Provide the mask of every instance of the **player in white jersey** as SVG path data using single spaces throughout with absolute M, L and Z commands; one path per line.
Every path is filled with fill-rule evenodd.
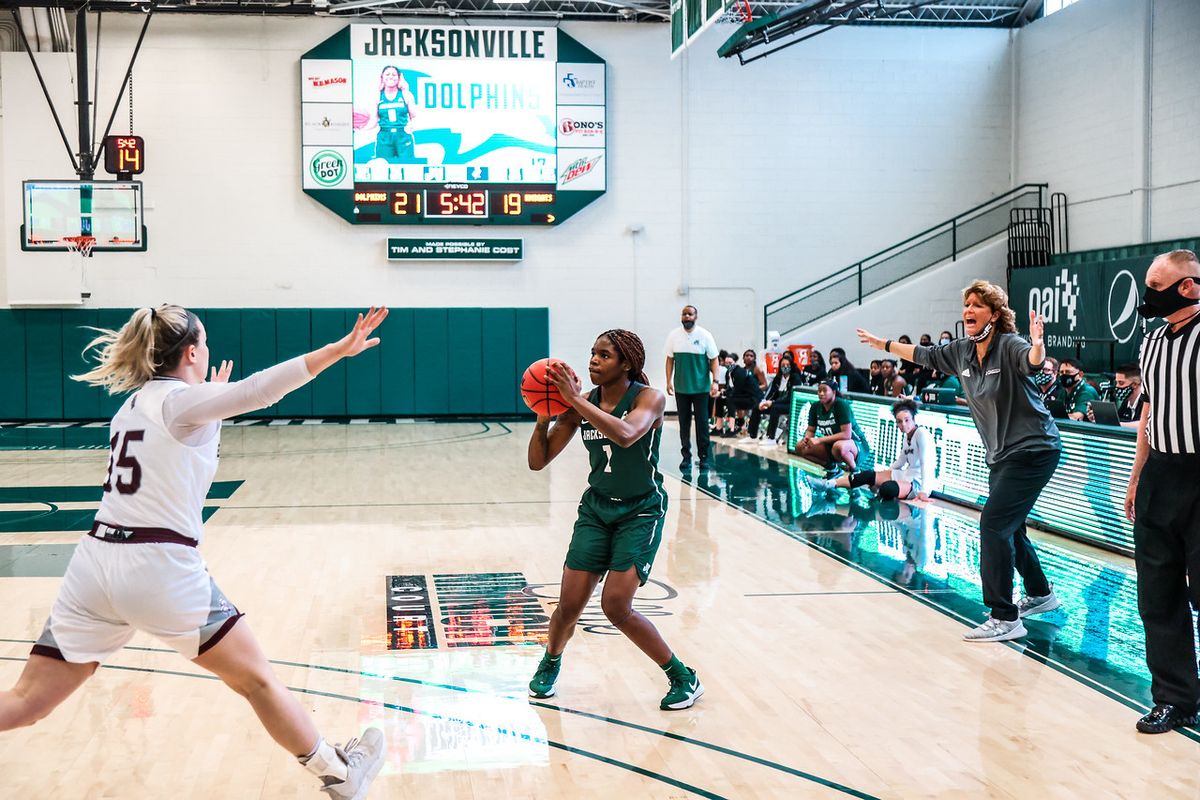
M 371 309 L 343 339 L 230 384 L 231 361 L 210 370 L 205 328 L 196 315 L 174 304 L 137 310 L 119 332 L 106 331 L 88 347 L 98 347 L 98 365 L 78 379 L 114 393 L 133 392 L 111 422 L 111 451 L 101 504 L 92 528 L 76 548 L 45 627 L 12 691 L 0 692 L 0 731 L 29 726 L 47 715 L 93 674 L 98 665 L 124 646 L 137 630 L 147 632 L 210 672 L 247 699 L 270 735 L 323 781 L 321 790 L 333 798 L 362 799 L 384 760 L 383 733 L 372 727 L 343 747 L 330 745 L 317 731 L 308 713 L 278 680 L 242 616 L 216 586 L 196 548 L 202 537 L 202 507 L 216 470 L 221 420 L 269 406 L 335 363 L 378 344 L 370 335 L 387 316 L 387 308 Z
M 853 488 L 859 486 L 871 486 L 883 500 L 905 499 L 929 500 L 931 492 L 940 488 L 935 476 L 936 462 L 936 450 L 932 435 L 916 423 L 917 405 L 912 399 L 904 399 L 892 405 L 892 411 L 902 438 L 900 450 L 895 460 L 887 470 L 861 471 L 833 480 L 820 482 L 824 488 Z

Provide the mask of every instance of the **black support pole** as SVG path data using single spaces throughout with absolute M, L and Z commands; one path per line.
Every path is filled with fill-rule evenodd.
M 151 3 L 140 32 L 127 69 L 103 135 L 100 140 L 96 155 L 97 161 L 105 149 L 105 140 L 111 130 L 117 112 L 131 77 L 132 71 L 154 12 L 157 6 L 157 0 Z
M 82 6 L 76 11 L 75 40 L 77 82 L 77 111 L 80 153 L 79 154 L 78 173 L 81 180 L 93 180 L 95 171 L 91 143 L 89 106 L 87 44 L 86 6 Z
M 34 54 L 26 35 L 20 17 L 20 8 L 13 8 L 11 12 L 23 44 L 28 55 L 59 132 L 72 164 L 73 169 L 78 170 L 78 162 L 67 138 L 63 126 L 48 90 Z

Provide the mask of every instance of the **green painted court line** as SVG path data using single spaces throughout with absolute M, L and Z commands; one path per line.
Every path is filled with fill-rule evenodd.
M 340 700 L 421 716 L 483 730 L 492 729 L 495 733 L 528 740 L 537 744 L 544 744 L 574 755 L 578 755 L 629 771 L 683 790 L 695 795 L 712 800 L 727 800 L 724 796 L 642 767 L 549 739 L 542 739 L 523 735 L 505 728 L 480 722 L 418 709 L 397 704 L 305 688 L 286 686 L 288 690 L 295 693 Z M 100 668 L 114 670 L 192 678 L 220 682 L 216 676 L 167 670 L 104 664 Z M 27 659 L 0 656 L 0 660 L 23 662 Z
M 99 484 L 94 485 L 40 486 L 8 486 L 0 487 L 0 504 L 32 503 L 37 502 L 57 504 L 61 503 L 100 502 L 103 497 L 103 489 Z M 240 480 L 214 482 L 207 495 L 207 499 L 228 499 L 240 488 L 244 481 Z
M 96 515 L 96 509 L 59 509 L 55 507 L 42 511 L 0 511 L 0 534 L 60 532 L 80 532 L 90 530 Z M 205 506 L 202 512 L 203 522 L 209 519 L 222 507 L 214 506 Z

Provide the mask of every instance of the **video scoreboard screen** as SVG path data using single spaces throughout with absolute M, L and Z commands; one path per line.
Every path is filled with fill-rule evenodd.
M 303 191 L 350 222 L 362 224 L 558 224 L 603 194 L 606 188 L 605 62 L 570 36 L 554 28 L 354 24 L 307 52 L 300 62 Z

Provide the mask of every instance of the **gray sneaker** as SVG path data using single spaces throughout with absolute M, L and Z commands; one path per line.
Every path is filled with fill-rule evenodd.
M 1059 608 L 1061 604 L 1052 589 L 1049 595 L 1037 597 L 1023 596 L 1017 604 L 1020 618 L 1052 611 Z
M 1000 620 L 989 616 L 988 621 L 962 635 L 964 640 L 974 642 L 991 642 L 1006 641 L 1021 638 L 1027 635 L 1027 631 L 1020 619 L 1013 621 Z
M 384 763 L 385 741 L 382 731 L 374 726 L 365 730 L 360 738 L 352 739 L 343 746 L 333 746 L 339 757 L 345 762 L 347 769 L 347 777 L 344 781 L 328 776 L 322 776 L 324 785 L 321 790 L 336 800 L 365 800 L 369 787 Z

